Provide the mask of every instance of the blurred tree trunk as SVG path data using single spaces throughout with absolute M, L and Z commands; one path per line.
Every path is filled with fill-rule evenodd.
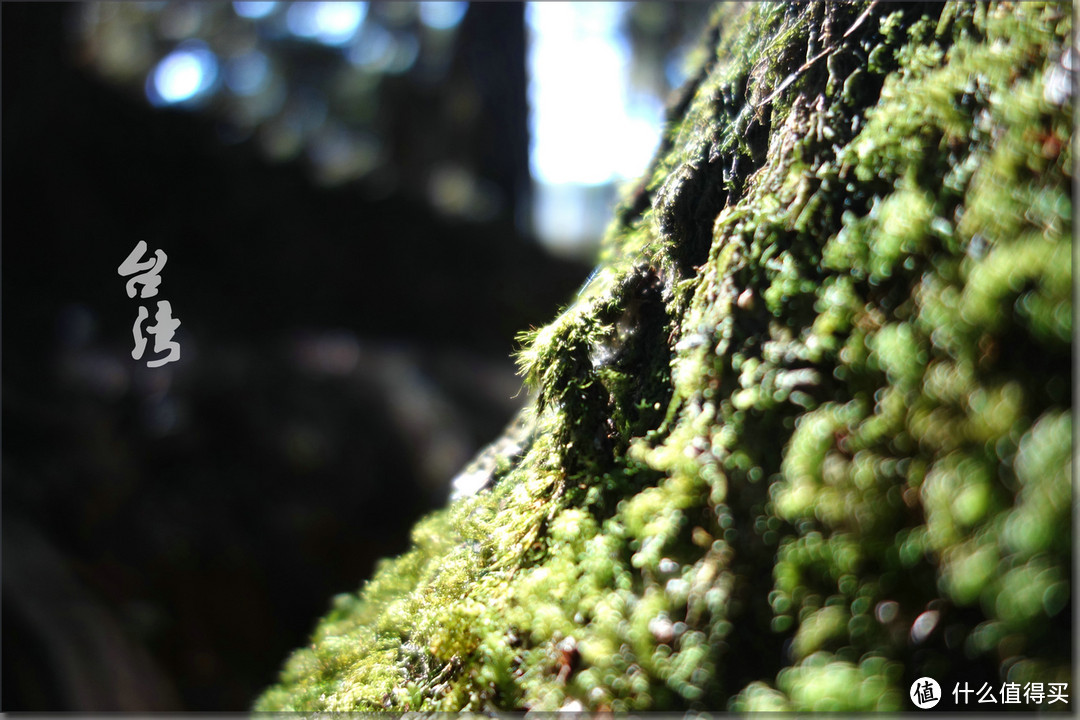
M 527 57 L 525 3 L 498 3 L 483 7 L 485 11 L 468 13 L 463 23 L 461 37 L 463 59 L 483 96 L 480 103 L 484 126 L 479 134 L 485 140 L 474 154 L 487 175 L 511 195 L 508 199 L 519 218 L 528 218 L 530 192 L 527 80 L 526 67 Z
M 339 596 L 308 647 L 297 651 L 256 707 L 266 710 L 557 710 L 907 710 L 913 681 L 926 675 L 940 682 L 940 707 L 954 706 L 953 688 L 1068 682 L 1070 677 L 1071 229 L 1071 15 L 1067 5 L 897 3 L 722 5 L 699 52 L 697 77 L 675 105 L 655 167 L 619 208 L 598 273 L 553 323 L 524 337 L 519 363 L 534 393 L 531 407 L 458 478 L 459 500 L 415 526 L 411 551 L 385 563 L 358 595 Z

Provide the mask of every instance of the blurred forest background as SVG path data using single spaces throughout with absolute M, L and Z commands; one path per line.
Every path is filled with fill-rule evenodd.
M 642 170 L 658 138 L 664 101 L 677 86 L 706 10 L 698 4 L 232 3 L 2 4 L 3 306 L 3 711 L 243 710 L 273 678 L 289 650 L 302 644 L 334 594 L 355 590 L 379 558 L 405 550 L 413 520 L 447 500 L 450 479 L 482 445 L 496 436 L 523 399 L 510 356 L 516 332 L 547 321 L 583 281 L 620 186 Z M 168 253 L 158 297 L 172 304 L 182 359 L 157 369 L 132 359 L 132 326 L 142 299 L 127 297 L 117 268 L 139 241 Z

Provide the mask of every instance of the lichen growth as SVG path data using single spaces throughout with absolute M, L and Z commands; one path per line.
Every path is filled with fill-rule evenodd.
M 587 709 L 901 710 L 911 681 L 927 674 L 949 689 L 955 680 L 1067 682 L 1071 675 L 1071 196 L 1072 192 L 1071 11 L 1067 5 L 1028 3 L 724 5 L 716 13 L 699 73 L 674 115 L 651 173 L 618 209 L 595 277 L 552 324 L 523 336 L 519 364 L 533 392 L 527 449 L 503 464 L 493 485 L 419 522 L 409 552 L 383 564 L 357 595 L 343 595 L 255 707 L 260 710 L 555 710 L 574 702 Z

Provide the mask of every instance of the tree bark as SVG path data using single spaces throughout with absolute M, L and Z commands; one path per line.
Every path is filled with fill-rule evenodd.
M 459 499 L 415 526 L 411 551 L 385 563 L 357 595 L 343 595 L 256 706 L 262 710 L 911 710 L 910 686 L 925 675 L 941 683 L 941 707 L 955 706 L 954 688 L 990 686 L 1000 701 L 1005 683 L 1067 683 L 1071 674 L 1071 95 L 1070 8 L 1044 3 L 856 3 L 720 5 L 699 56 L 699 72 L 672 110 L 666 137 L 649 174 L 617 210 L 596 275 L 550 325 L 523 335 L 519 363 L 534 398 L 528 410 L 458 478 Z

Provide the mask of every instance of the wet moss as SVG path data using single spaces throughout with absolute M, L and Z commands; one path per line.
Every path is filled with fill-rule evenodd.
M 1066 682 L 1071 674 L 1071 127 L 1071 12 L 1066 5 L 1029 3 L 723 5 L 715 16 L 708 53 L 646 182 L 619 208 L 595 277 L 552 324 L 523 336 L 519 363 L 533 394 L 526 451 L 504 458 L 497 482 L 417 524 L 409 553 L 384 563 L 357 595 L 343 595 L 257 704 L 258 710 L 418 710 L 557 709 L 574 702 L 587 709 L 899 710 L 914 678 L 929 674 L 947 688 L 956 680 Z

